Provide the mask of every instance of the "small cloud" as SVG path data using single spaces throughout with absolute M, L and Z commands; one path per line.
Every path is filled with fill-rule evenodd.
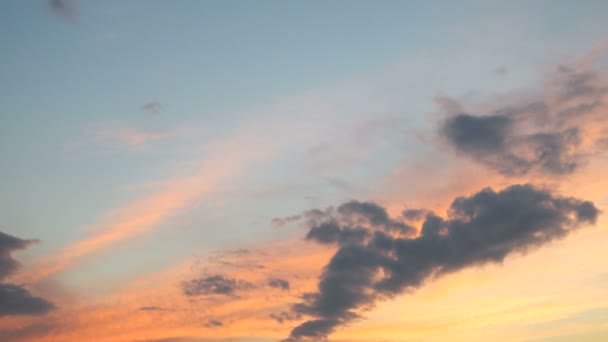
M 215 320 L 210 320 L 204 325 L 207 327 L 217 327 L 224 326 L 223 322 Z
M 301 217 L 301 215 L 293 215 L 295 216 L 291 216 L 282 218 L 273 218 L 271 222 L 274 226 L 278 228 L 282 228 L 291 223 L 298 221 Z
M 247 281 L 243 280 L 229 278 L 219 275 L 215 275 L 213 276 L 205 277 L 182 282 L 181 286 L 183 295 L 190 297 L 204 295 L 223 295 L 230 296 L 235 295 L 236 292 L 249 290 L 255 287 L 253 284 Z
M 268 285 L 273 288 L 280 289 L 286 291 L 288 291 L 290 289 L 290 285 L 289 281 L 283 279 L 277 278 L 273 278 L 268 281 Z
M 140 307 L 139 310 L 142 311 L 176 311 L 173 309 L 161 307 L 151 306 L 147 306 L 145 307 Z
M 70 2 L 66 0 L 49 0 L 49 4 L 53 11 L 59 16 L 68 21 L 73 22 L 77 19 L 77 11 L 75 6 Z
M 153 101 L 155 102 L 150 102 L 143 105 L 141 108 L 143 111 L 149 114 L 158 114 L 164 109 L 163 105 L 159 102 Z

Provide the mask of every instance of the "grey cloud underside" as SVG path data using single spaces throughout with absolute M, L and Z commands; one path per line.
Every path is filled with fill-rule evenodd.
M 26 289 L 22 286 L 3 282 L 0 285 L 0 316 L 23 315 L 39 315 L 44 314 L 54 309 L 54 305 L 45 299 L 34 296 Z M 4 281 L 14 273 L 18 268 L 19 264 L 16 260 L 12 258 L 11 253 L 15 251 L 25 249 L 32 243 L 36 242 L 36 240 L 23 240 L 4 233 L 0 231 L 0 281 Z
M 412 226 L 408 224 L 406 218 L 391 218 L 387 213 L 386 209 L 374 203 L 370 202 L 349 201 L 341 205 L 336 208 L 330 207 L 324 210 L 314 209 L 306 212 L 299 216 L 309 228 L 306 238 L 322 244 L 337 244 L 342 245 L 356 243 L 361 243 L 366 240 L 371 236 L 373 230 L 377 229 L 389 233 L 394 233 L 406 236 L 410 236 L 416 233 L 416 229 Z
M 482 115 L 467 113 L 461 108 L 445 99 L 439 102 L 450 115 L 440 126 L 439 135 L 456 151 L 507 176 L 523 175 L 533 171 L 555 175 L 564 175 L 574 173 L 590 155 L 606 148 L 601 142 L 608 138 L 608 112 L 597 109 L 604 105 L 608 89 L 598 73 L 586 70 L 579 70 L 562 67 L 558 72 L 550 89 L 546 90 L 544 95 L 497 109 L 490 114 Z M 595 124 L 605 128 L 599 137 L 590 137 L 587 130 Z M 591 146 L 582 143 L 583 137 L 594 139 Z M 460 112 L 454 112 L 455 108 L 459 108 Z
M 47 313 L 55 308 L 53 304 L 41 298 L 33 296 L 24 288 L 18 285 L 10 284 L 0 284 L 0 316 L 19 315 L 39 315 Z
M 181 285 L 182 293 L 187 296 L 216 295 L 234 295 L 239 291 L 246 291 L 255 287 L 252 283 L 242 280 L 229 278 L 219 275 L 215 275 L 213 276 L 205 277 L 182 282 Z
M 292 329 L 290 336 L 284 341 L 322 341 L 337 328 L 359 318 L 363 312 L 373 307 L 376 302 L 419 287 L 427 280 L 471 266 L 502 262 L 509 254 L 522 253 L 556 239 L 563 238 L 571 231 L 587 224 L 595 223 L 599 212 L 593 203 L 572 197 L 561 197 L 529 185 L 514 185 L 497 192 L 488 187 L 469 197 L 458 197 L 452 203 L 445 218 L 428 211 L 420 228 L 420 234 L 416 237 L 394 231 L 388 233 L 384 226 L 387 219 L 382 215 L 380 220 L 369 220 L 379 224 L 360 228 L 366 231 L 364 239 L 332 239 L 339 248 L 324 269 L 316 292 L 303 294 L 301 302 L 292 305 L 289 313 L 283 313 L 273 318 L 281 322 L 293 317 L 311 318 Z M 340 211 L 318 211 L 307 222 L 310 239 L 324 243 L 328 240 L 311 237 L 309 232 L 323 230 L 322 226 L 329 222 L 340 232 L 351 231 L 356 227 L 344 225 L 348 221 L 341 217 Z M 369 202 L 367 206 L 347 204 L 351 211 L 361 211 L 360 215 L 370 218 Z M 372 212 L 382 212 L 377 205 Z
M 277 278 L 273 278 L 268 281 L 268 285 L 273 288 L 281 289 L 286 291 L 290 289 L 290 285 L 289 281 L 283 279 Z

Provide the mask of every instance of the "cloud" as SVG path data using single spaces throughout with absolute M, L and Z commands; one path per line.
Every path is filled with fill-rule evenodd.
M 407 209 L 403 211 L 402 212 L 402 216 L 407 220 L 409 220 L 414 221 L 423 219 L 427 215 L 432 212 L 426 209 Z
M 310 227 L 306 237 L 307 240 L 312 240 L 322 244 L 337 244 L 342 245 L 362 242 L 369 238 L 372 229 L 378 229 L 390 233 L 396 233 L 407 236 L 415 234 L 416 229 L 410 225 L 406 223 L 404 219 L 398 218 L 395 219 L 388 216 L 386 209 L 374 203 L 370 202 L 349 201 L 336 208 L 330 207 L 324 210 L 315 209 L 305 212 L 301 215 L 293 216 L 304 220 L 306 225 Z
M 230 296 L 235 295 L 236 292 L 241 291 L 245 291 L 254 288 L 254 285 L 248 281 L 236 279 L 226 278 L 220 275 L 212 276 L 184 281 L 181 284 L 182 293 L 186 296 L 217 295 L 225 295 Z
M 290 289 L 290 285 L 289 281 L 283 279 L 277 278 L 273 278 L 268 281 L 268 285 L 273 288 L 279 289 L 287 291 Z
M 592 155 L 605 150 L 608 137 L 608 111 L 605 103 L 608 93 L 607 82 L 601 74 L 588 66 L 575 68 L 560 66 L 548 79 L 544 88 L 531 98 L 513 101 L 482 115 L 465 111 L 455 100 L 446 100 L 438 101 L 449 115 L 439 126 L 439 135 L 453 150 L 507 176 L 519 176 L 534 172 L 553 175 L 565 175 L 573 173 Z
M 55 308 L 53 304 L 42 298 L 33 296 L 30 292 L 21 286 L 12 284 L 1 283 L 0 286 L 0 316 L 23 315 L 38 315 L 45 314 Z
M 210 152 L 194 162 L 196 166 L 194 172 L 183 173 L 179 176 L 168 179 L 160 183 L 158 190 L 135 199 L 109 213 L 107 219 L 98 223 L 99 229 L 89 236 L 69 244 L 55 253 L 36 260 L 33 272 L 20 278 L 24 281 L 35 282 L 80 263 L 87 257 L 111 248 L 114 243 L 140 235 L 158 227 L 166 219 L 180 213 L 196 200 L 202 200 L 217 192 L 219 185 L 229 180 L 233 181 L 242 175 L 245 170 L 243 166 L 253 167 L 275 156 L 279 150 L 276 144 L 260 138 L 259 134 L 246 127 L 238 130 L 225 141 L 212 142 L 204 148 Z M 253 150 L 244 150 L 242 146 L 251 146 Z
M 76 7 L 68 1 L 64 0 L 49 0 L 49 4 L 55 13 L 64 19 L 71 21 L 75 21 L 77 17 Z
M 301 216 L 299 215 L 293 215 L 295 216 L 291 216 L 283 218 L 274 218 L 272 219 L 272 223 L 275 227 L 280 228 L 281 228 L 293 222 L 300 220 Z
M 0 283 L 0 316 L 21 315 L 38 315 L 47 313 L 55 308 L 53 304 L 46 300 L 32 295 L 29 291 L 22 286 L 8 283 Z M 19 264 L 16 260 L 12 258 L 11 253 L 15 251 L 24 249 L 38 240 L 23 240 L 4 233 L 0 231 L 0 281 L 4 280 L 11 276 L 18 268 Z
M 468 197 L 459 197 L 454 200 L 444 218 L 429 212 L 421 226 L 419 236 L 415 237 L 385 231 L 382 220 L 372 222 L 380 225 L 366 228 L 366 238 L 361 240 L 335 241 L 339 248 L 325 267 L 318 283 L 317 291 L 303 294 L 301 302 L 292 305 L 290 315 L 311 317 L 293 329 L 286 341 L 316 341 L 324 339 L 337 328 L 351 322 L 373 307 L 377 301 L 391 298 L 406 291 L 421 287 L 425 281 L 472 266 L 501 262 L 510 254 L 526 252 L 556 239 L 563 238 L 571 231 L 587 224 L 595 224 L 599 212 L 592 202 L 570 197 L 562 197 L 527 184 L 514 185 L 497 192 L 490 188 L 486 188 Z M 319 229 L 325 222 L 321 220 L 307 220 L 309 233 Z M 354 230 L 354 226 L 346 226 L 347 220 L 334 223 L 341 232 L 347 229 Z M 358 204 L 347 208 L 361 208 Z
M 292 321 L 301 319 L 301 315 L 297 313 L 290 312 L 286 312 L 284 311 L 279 314 L 275 314 L 273 313 L 268 316 L 270 317 L 279 323 L 283 323 L 287 321 Z
M 168 308 L 153 306 L 147 306 L 143 307 L 140 307 L 139 310 L 142 311 L 176 311 L 173 309 Z
M 215 320 L 210 320 L 204 325 L 207 327 L 219 327 L 224 325 L 223 322 L 222 322 Z
M 163 110 L 164 106 L 159 102 L 153 101 L 155 102 L 150 102 L 143 105 L 141 108 L 144 112 L 146 112 L 150 114 L 157 114 L 161 112 Z

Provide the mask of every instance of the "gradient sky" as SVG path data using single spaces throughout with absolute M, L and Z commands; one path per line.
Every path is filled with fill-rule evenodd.
M 328 337 L 330 341 L 608 341 L 608 231 L 608 183 L 604 175 L 608 162 L 608 28 L 605 1 L 134 1 L 3 0 L 0 12 L 0 299 L 0 341 L 314 341 Z M 362 241 L 316 238 L 311 235 L 322 222 L 337 222 L 341 233 L 353 227 L 426 246 L 422 227 L 437 215 L 445 219 L 436 236 L 452 237 L 463 223 L 474 237 L 476 220 L 460 222 L 452 202 L 461 195 L 471 200 L 488 186 L 505 199 L 514 184 L 525 184 L 556 201 L 573 199 L 557 209 L 564 220 L 539 227 L 520 222 L 513 228 L 503 221 L 517 212 L 483 221 L 482 229 L 530 229 L 530 235 L 515 242 L 501 259 L 477 254 L 452 271 L 441 272 L 462 253 L 443 260 L 425 246 L 414 265 L 433 264 L 420 282 L 389 294 L 370 286 L 371 302 L 349 308 L 357 318 L 297 309 L 296 303 L 312 305 L 305 293 L 323 294 L 323 284 L 331 282 L 331 259 L 351 247 L 371 248 L 372 238 Z M 346 214 L 336 210 L 342 203 L 372 203 L 389 214 L 391 224 L 411 226 L 416 232 L 397 231 L 368 217 L 363 205 Z M 329 334 L 306 338 L 297 334 L 299 325 L 337 319 Z M 586 219 L 578 205 L 591 202 L 598 218 Z M 410 221 L 402 210 L 424 208 L 423 215 Z M 484 251 L 493 253 L 506 244 L 487 245 L 477 236 Z M 359 288 L 346 280 L 341 284 L 359 294 Z M 369 279 L 393 273 L 384 267 Z M 321 209 L 324 214 L 312 217 L 310 209 Z M 561 223 L 568 233 L 556 234 Z M 529 239 L 547 237 L 541 244 Z

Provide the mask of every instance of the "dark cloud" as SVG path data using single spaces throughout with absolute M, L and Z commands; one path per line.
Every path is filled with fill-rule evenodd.
M 290 289 L 290 285 L 289 281 L 283 279 L 277 278 L 273 278 L 268 281 L 268 285 L 273 288 L 275 288 L 287 291 Z
M 144 307 L 140 307 L 139 310 L 142 311 L 175 311 L 174 309 L 161 307 L 153 306 L 148 306 Z
M 4 233 L 0 231 L 0 281 L 3 280 L 13 274 L 18 268 L 19 264 L 16 260 L 11 257 L 11 253 L 18 250 L 22 250 L 26 248 L 31 244 L 37 242 L 37 240 L 23 240 Z
M 374 230 L 378 229 L 386 232 L 393 233 L 405 236 L 409 236 L 416 233 L 416 229 L 400 218 L 394 219 L 390 217 L 384 208 L 374 203 L 370 202 L 349 201 L 336 208 L 332 207 L 322 210 L 315 209 L 306 212 L 301 215 L 309 229 L 305 239 L 316 241 L 323 244 L 337 244 L 342 245 L 354 243 L 360 243 L 368 239 Z
M 187 296 L 214 295 L 235 295 L 236 292 L 248 290 L 254 288 L 254 285 L 248 281 L 228 278 L 226 278 L 220 275 L 216 275 L 182 282 L 181 286 L 183 294 Z
M 221 322 L 216 320 L 210 320 L 204 325 L 207 327 L 219 327 L 225 325 Z
M 76 8 L 71 2 L 64 0 L 49 0 L 49 4 L 55 13 L 61 17 L 69 21 L 75 21 L 77 17 L 77 13 Z
M 406 220 L 411 221 L 415 221 L 423 219 L 426 215 L 430 213 L 430 211 L 426 209 L 407 209 L 402 212 L 402 215 Z
M 361 242 L 365 240 L 368 237 L 369 233 L 366 228 L 358 227 L 353 228 L 340 226 L 340 224 L 335 221 L 324 222 L 311 228 L 306 236 L 306 239 L 316 241 L 323 244 L 343 244 Z
M 301 302 L 292 305 L 291 310 L 285 317 L 307 316 L 311 318 L 295 327 L 286 341 L 322 341 L 338 327 L 349 323 L 374 306 L 376 302 L 419 287 L 427 280 L 471 266 L 502 262 L 509 254 L 524 253 L 548 242 L 566 236 L 569 232 L 586 224 L 595 224 L 599 212 L 593 203 L 575 198 L 557 196 L 546 190 L 537 189 L 530 185 L 514 185 L 497 192 L 488 187 L 469 197 L 459 197 L 454 200 L 444 218 L 427 211 L 418 237 L 398 236 L 383 229 L 386 219 L 382 214 L 378 220 L 369 220 L 381 226 L 376 228 L 369 227 L 366 239 L 339 243 L 339 248 L 324 269 L 319 281 L 317 292 L 304 294 Z M 309 221 L 309 232 L 317 228 L 316 221 Z M 347 208 L 362 210 L 360 205 L 349 204 Z M 280 322 L 285 320 L 284 315 L 276 315 L 275 319 Z M 377 206 L 372 212 L 382 212 Z
M 47 313 L 55 308 L 53 304 L 41 298 L 33 296 L 28 290 L 20 286 L 12 284 L 0 284 L 0 316 L 17 315 L 39 315 Z
M 26 289 L 20 285 L 5 283 L 0 283 L 0 316 L 17 315 L 39 315 L 47 313 L 55 308 L 53 304 L 44 299 L 34 296 Z M 18 269 L 19 264 L 16 260 L 12 258 L 11 253 L 15 251 L 24 249 L 38 240 L 23 240 L 4 233 L 0 231 L 0 281 L 7 279 Z
M 147 103 L 142 106 L 142 110 L 150 114 L 156 114 L 160 113 L 163 109 L 163 105 L 159 102 L 151 102 Z
M 279 323 L 283 323 L 287 321 L 293 321 L 301 319 L 301 315 L 295 312 L 285 312 L 285 311 L 278 314 L 274 314 L 274 313 L 269 315 L 270 317 Z
M 493 112 L 482 115 L 467 113 L 463 108 L 458 112 L 454 112 L 456 105 L 444 102 L 440 103 L 449 116 L 440 126 L 439 135 L 456 151 L 507 176 L 518 176 L 533 172 L 555 175 L 565 175 L 575 172 L 592 154 L 605 150 L 606 146 L 602 143 L 608 136 L 608 110 L 597 110 L 605 105 L 608 88 L 605 81 L 598 72 L 561 67 L 546 88 L 536 97 L 497 108 Z
M 291 216 L 283 218 L 274 218 L 272 219 L 272 223 L 275 227 L 280 228 L 281 228 L 289 224 L 297 221 L 301 219 L 301 215 L 293 215 L 295 216 Z

